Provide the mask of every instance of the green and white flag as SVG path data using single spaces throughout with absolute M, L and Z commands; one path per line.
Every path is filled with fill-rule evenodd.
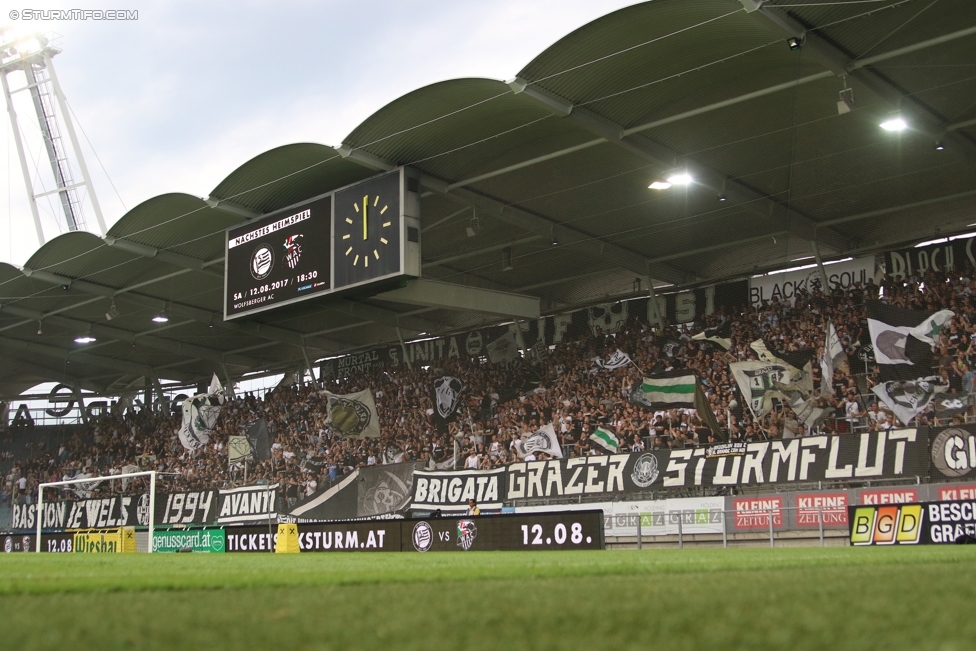
M 616 435 L 612 432 L 601 427 L 597 427 L 595 431 L 590 435 L 589 439 L 612 453 L 618 452 L 619 446 L 619 441 Z
M 644 378 L 641 389 L 647 403 L 654 404 L 654 408 L 685 407 L 690 408 L 694 407 L 697 382 L 695 374 L 689 370 L 684 369 L 662 373 Z
M 953 311 L 949 310 L 940 310 L 925 319 L 923 322 L 911 329 L 910 334 L 916 338 L 934 347 L 939 344 L 939 339 L 942 329 L 947 322 L 955 316 Z

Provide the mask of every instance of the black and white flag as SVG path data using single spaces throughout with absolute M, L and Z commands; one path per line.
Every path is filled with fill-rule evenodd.
M 789 377 L 778 381 L 774 387 L 786 394 L 798 391 L 808 398 L 813 389 L 812 362 L 814 351 L 810 349 L 804 349 L 797 351 L 784 351 L 773 348 L 771 344 L 763 339 L 752 342 L 751 347 L 756 353 L 760 361 L 772 363 L 785 366 L 789 371 Z
M 459 409 L 462 403 L 462 394 L 465 388 L 461 380 L 455 377 L 445 376 L 433 380 L 434 420 L 438 430 L 446 433 L 448 423 L 456 421 Z
M 490 361 L 494 364 L 511 362 L 518 358 L 518 347 L 514 331 L 511 331 L 493 341 L 486 346 L 486 351 Z
M 527 435 L 523 435 L 522 439 L 516 443 L 516 451 L 519 457 L 523 459 L 531 453 L 542 452 L 556 458 L 562 458 L 563 456 L 559 440 L 552 423 L 542 427 L 537 431 Z
M 692 336 L 692 340 L 710 342 L 718 346 L 727 351 L 731 346 L 731 320 L 727 320 L 715 327 L 706 329 L 701 333 Z
M 823 393 L 823 387 L 830 386 L 831 380 L 836 369 L 840 369 L 845 373 L 849 372 L 848 360 L 842 344 L 838 336 L 835 328 L 832 322 L 828 320 L 825 336 L 825 343 L 823 352 L 820 362 L 822 375 L 821 378 L 821 393 Z
M 340 436 L 350 438 L 378 438 L 380 434 L 380 426 L 376 407 L 372 392 L 368 389 L 353 394 L 341 395 L 326 392 L 328 400 L 327 407 L 330 427 L 334 433 Z
M 669 358 L 673 358 L 683 354 L 685 346 L 681 341 L 674 339 L 666 339 L 661 344 L 661 350 L 664 355 Z
M 264 418 L 256 420 L 248 426 L 244 435 L 247 439 L 249 444 L 251 454 L 255 460 L 268 460 L 271 458 L 270 435 L 267 424 Z
M 933 369 L 933 358 L 932 347 L 937 341 L 942 327 L 954 313 L 947 310 L 933 313 L 890 306 L 878 301 L 866 301 L 868 324 L 875 359 L 880 367 L 882 381 L 908 381 L 932 375 Z
M 608 370 L 614 370 L 625 366 L 632 362 L 629 355 L 618 348 L 612 355 L 605 360 L 599 356 L 592 359 L 596 367 Z
M 196 450 L 209 444 L 210 434 L 217 421 L 223 401 L 222 387 L 215 373 L 214 374 L 207 393 L 199 394 L 184 400 L 182 408 L 182 423 L 178 433 L 179 438 L 184 448 L 188 450 Z
M 934 401 L 937 395 L 946 392 L 949 387 L 943 381 L 941 377 L 932 376 L 908 381 L 892 381 L 879 384 L 871 389 L 885 405 L 891 410 L 906 427 L 910 420 L 923 411 Z
M 760 418 L 770 412 L 774 405 L 774 398 L 784 403 L 789 402 L 790 398 L 780 387 L 791 385 L 791 374 L 797 369 L 781 360 L 776 362 L 752 361 L 736 362 L 730 363 L 730 368 L 746 403 L 755 417 Z

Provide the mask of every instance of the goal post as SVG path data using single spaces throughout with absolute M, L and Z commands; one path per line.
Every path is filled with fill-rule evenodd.
M 85 478 L 43 483 L 38 485 L 38 495 L 36 511 L 36 538 L 35 551 L 39 553 L 41 549 L 41 541 L 44 516 L 43 505 L 44 505 L 43 494 L 45 488 L 108 481 L 147 476 L 150 478 L 148 513 L 148 544 L 147 553 L 152 553 L 153 549 L 156 485 L 156 477 L 159 471 L 141 471 L 136 472 Z

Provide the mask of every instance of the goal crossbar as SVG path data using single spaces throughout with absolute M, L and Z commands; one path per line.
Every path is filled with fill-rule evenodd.
M 155 504 L 155 491 L 157 471 L 139 471 L 141 472 L 126 473 L 115 475 L 92 477 L 43 483 L 38 485 L 38 496 L 36 514 L 37 525 L 36 530 L 36 542 L 35 549 L 38 554 L 41 550 L 41 542 L 43 519 L 43 488 L 77 484 L 83 484 L 144 476 L 150 476 L 148 524 L 148 536 L 149 540 L 148 553 L 152 553 L 153 547 Z

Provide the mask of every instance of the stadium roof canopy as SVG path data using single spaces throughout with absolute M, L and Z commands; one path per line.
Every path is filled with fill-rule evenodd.
M 637 277 L 680 288 L 740 277 L 814 255 L 814 242 L 825 259 L 850 256 L 965 228 L 976 217 L 976 3 L 966 0 L 825 3 L 751 0 L 673 0 L 634 5 L 590 22 L 549 47 L 508 81 L 474 78 L 445 81 L 408 93 L 367 118 L 338 148 L 306 142 L 278 147 L 240 165 L 204 199 L 184 194 L 155 196 L 125 214 L 103 238 L 84 232 L 69 232 L 42 246 L 22 269 L 0 264 L 0 396 L 11 397 L 41 381 L 59 381 L 105 392 L 144 385 L 154 377 L 196 382 L 214 373 L 235 378 L 255 370 L 295 367 L 310 359 L 506 319 L 504 307 L 485 306 L 485 312 L 404 304 L 388 297 L 319 299 L 229 323 L 222 320 L 223 229 L 405 164 L 422 171 L 423 276 L 428 279 L 540 297 L 543 313 L 632 295 Z M 693 183 L 655 192 L 648 184 L 687 171 Z M 893 134 L 878 125 L 897 112 L 909 128 Z M 853 110 L 840 115 L 837 102 L 843 88 L 853 89 Z M 503 270 L 502 251 L 512 246 L 513 269 Z M 88 332 L 98 340 L 83 346 L 73 339 Z M 150 320 L 163 310 L 170 320 L 162 325 Z

